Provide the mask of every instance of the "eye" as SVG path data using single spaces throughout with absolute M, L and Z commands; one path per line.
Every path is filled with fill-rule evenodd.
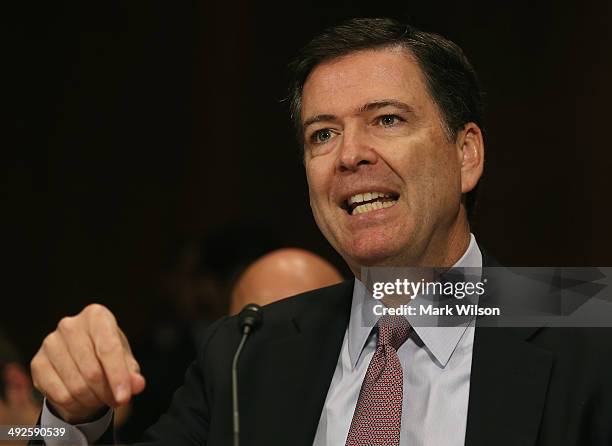
M 326 142 L 331 139 L 333 135 L 331 130 L 327 128 L 315 131 L 309 138 L 311 143 L 316 144 L 321 144 Z
M 384 115 L 377 118 L 377 122 L 384 127 L 391 127 L 403 121 L 404 120 L 400 117 L 396 115 Z

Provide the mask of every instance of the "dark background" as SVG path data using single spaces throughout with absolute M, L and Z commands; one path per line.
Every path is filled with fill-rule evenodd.
M 100 2 L 24 2 L 1 9 L 8 35 L 3 44 L 4 100 L 10 115 L 1 155 L 2 203 L 0 242 L 4 261 L 1 297 L 0 326 L 30 358 L 62 315 L 77 313 L 85 304 L 96 300 L 111 307 L 130 336 L 140 336 L 148 327 L 147 309 L 156 305 L 156 288 L 166 246 L 179 239 L 206 234 L 230 222 L 259 220 L 290 244 L 314 249 L 341 266 L 341 262 L 319 233 L 310 214 L 304 174 L 284 102 L 288 78 L 286 64 L 314 33 L 344 17 L 390 15 L 450 38 L 463 47 L 477 69 L 488 95 L 487 163 L 475 228 L 477 239 L 503 263 L 519 265 L 612 265 L 610 193 L 610 112 L 612 65 L 611 3 L 577 2 L 570 4 L 525 1 L 403 2 L 401 7 L 360 6 L 347 2 L 332 6 L 327 2 L 291 2 L 275 6 L 246 1 L 216 2 L 137 0 Z

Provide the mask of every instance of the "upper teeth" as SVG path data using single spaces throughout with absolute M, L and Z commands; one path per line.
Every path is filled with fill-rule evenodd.
M 378 198 L 388 198 L 392 195 L 379 192 L 365 192 L 367 193 L 352 195 L 348 200 L 348 205 L 352 205 L 355 203 L 360 203 L 365 201 L 369 201 Z

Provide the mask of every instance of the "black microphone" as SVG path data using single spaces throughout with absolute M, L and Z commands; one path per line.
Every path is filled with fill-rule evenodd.
M 242 337 L 232 361 L 232 393 L 233 415 L 233 446 L 239 446 L 239 419 L 238 390 L 237 366 L 240 355 L 248 337 L 252 333 L 262 324 L 262 310 L 260 306 L 255 304 L 247 304 L 240 313 L 238 321 Z

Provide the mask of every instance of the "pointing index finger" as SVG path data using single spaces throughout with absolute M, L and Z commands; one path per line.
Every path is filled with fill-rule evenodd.
M 97 356 L 103 369 L 115 399 L 118 404 L 122 404 L 128 402 L 131 396 L 130 374 L 128 368 L 125 357 L 127 350 L 122 340 L 118 326 L 112 313 L 106 309 L 89 318 L 89 334 Z

